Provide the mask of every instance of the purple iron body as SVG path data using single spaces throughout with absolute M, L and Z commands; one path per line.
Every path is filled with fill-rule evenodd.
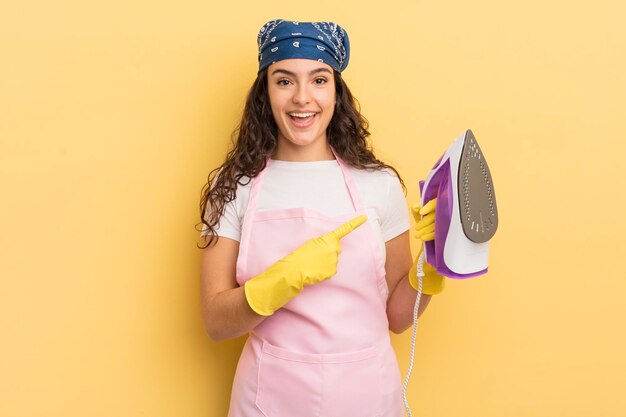
M 456 139 L 435 165 L 425 180 L 420 182 L 422 206 L 432 199 L 437 198 L 434 240 L 425 243 L 426 261 L 438 270 L 440 274 L 450 278 L 462 279 L 481 275 L 487 272 L 490 241 L 498 227 L 498 218 L 495 194 L 489 169 L 472 131 L 468 129 Z

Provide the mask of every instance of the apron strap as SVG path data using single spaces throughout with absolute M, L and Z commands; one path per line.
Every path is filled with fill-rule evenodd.
M 259 193 L 261 188 L 261 183 L 266 171 L 267 171 L 267 167 L 271 164 L 271 159 L 268 158 L 265 166 L 259 173 L 256 177 L 252 178 L 251 188 L 248 203 L 246 209 L 244 213 L 243 223 L 241 227 L 242 233 L 240 239 L 240 243 L 247 241 L 248 237 L 248 232 L 250 229 L 249 225 L 252 220 L 255 211 L 257 206 Z
M 347 188 L 355 210 L 357 212 L 363 211 L 363 207 L 356 188 L 350 169 L 347 165 L 337 154 L 333 147 L 331 146 L 331 150 L 338 164 L 341 169 L 344 179 Z

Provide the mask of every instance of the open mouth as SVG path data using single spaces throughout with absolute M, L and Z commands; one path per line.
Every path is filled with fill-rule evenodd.
M 289 113 L 288 115 L 292 123 L 296 127 L 307 127 L 311 125 L 314 121 L 318 113 Z

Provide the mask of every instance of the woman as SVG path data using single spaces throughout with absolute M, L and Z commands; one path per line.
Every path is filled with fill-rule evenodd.
M 409 222 L 400 179 L 395 170 L 377 159 L 367 145 L 367 125 L 341 75 L 349 61 L 349 43 L 347 33 L 333 22 L 297 22 L 274 20 L 263 26 L 258 34 L 259 72 L 248 96 L 236 141 L 222 166 L 212 172 L 200 206 L 208 244 L 202 255 L 202 297 L 203 317 L 208 334 L 216 340 L 250 334 L 242 352 L 234 380 L 229 417 L 384 416 L 402 416 L 400 377 L 388 330 L 400 333 L 411 324 L 417 283 L 407 277 L 413 264 L 409 246 Z M 443 279 L 427 268 L 420 311 L 427 307 L 431 295 L 442 290 Z M 435 205 L 426 206 L 419 213 L 426 216 L 417 226 L 424 241 L 432 238 Z

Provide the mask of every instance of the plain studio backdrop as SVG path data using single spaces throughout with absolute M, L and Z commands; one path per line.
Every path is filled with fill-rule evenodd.
M 378 156 L 398 169 L 407 184 L 407 206 L 418 200 L 418 184 L 454 138 L 471 127 L 490 165 L 500 215 L 500 227 L 492 243 L 489 274 L 475 279 L 449 282 L 444 293 L 435 297 L 419 324 L 415 367 L 408 397 L 419 417 L 610 417 L 626 415 L 626 335 L 626 266 L 624 202 L 626 67 L 626 5 L 618 0 L 587 2 L 529 0 L 525 2 L 477 1 L 314 2 L 101 1 L 6 1 L 0 4 L 0 388 L 0 415 L 10 417 L 190 416 L 223 417 L 226 413 L 235 366 L 244 338 L 213 343 L 203 331 L 199 303 L 198 202 L 208 172 L 221 163 L 257 68 L 256 32 L 268 19 L 334 20 L 347 29 L 352 43 L 351 61 L 344 75 L 371 124 L 372 142 Z M 404 375 L 409 364 L 409 331 L 392 339 Z

